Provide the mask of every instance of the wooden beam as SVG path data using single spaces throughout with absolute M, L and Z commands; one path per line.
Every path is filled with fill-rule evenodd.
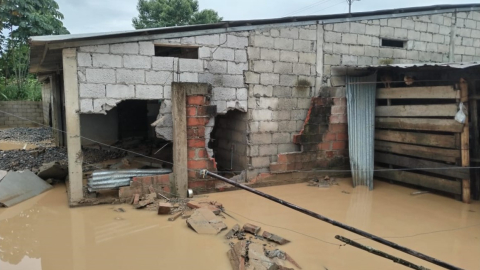
M 385 153 L 375 152 L 375 162 L 385 163 L 386 164 L 409 168 L 418 168 L 419 170 L 436 174 L 455 178 L 464 179 L 470 179 L 470 173 L 468 169 L 462 169 L 462 167 L 447 164 L 443 163 L 425 160 L 421 159 L 390 154 Z M 441 168 L 443 169 L 436 169 Z
M 382 141 L 375 140 L 375 150 L 390 153 L 394 153 L 404 155 L 429 159 L 434 160 L 438 160 L 446 162 L 455 163 L 461 156 L 460 150 L 456 150 L 439 148 L 430 147 L 413 145 Z
M 429 176 L 411 172 L 405 171 L 375 171 L 375 177 L 379 177 L 391 180 L 414 185 L 436 190 L 437 190 L 454 194 L 461 194 L 462 188 L 460 182 Z M 388 170 L 388 168 L 383 167 L 375 166 L 375 170 Z
M 181 83 L 172 83 L 172 106 L 173 128 L 173 171 L 175 180 L 176 192 L 182 199 L 187 197 L 188 182 L 187 151 L 187 131 L 186 108 L 186 92 Z
M 461 134 L 461 163 L 463 167 L 469 167 L 470 163 L 470 156 L 469 133 L 469 116 L 467 115 L 465 119 L 463 130 Z M 461 77 L 459 85 L 461 94 L 460 101 L 468 108 L 468 83 Z M 464 203 L 470 203 L 471 196 L 470 191 L 470 179 L 462 179 L 462 199 Z
M 376 106 L 376 116 L 391 116 L 414 117 L 418 116 L 421 117 L 432 117 L 441 116 L 450 117 L 454 117 L 457 112 L 458 104 L 444 104 L 440 105 L 408 105 L 386 106 Z
M 375 139 L 385 141 L 398 142 L 418 145 L 422 145 L 438 147 L 457 149 L 456 140 L 454 135 L 442 135 L 423 133 L 408 132 L 388 130 L 378 130 L 378 128 L 375 132 Z
M 394 88 L 381 88 L 377 89 L 377 99 L 458 99 L 460 95 L 452 86 L 432 86 L 430 87 L 416 87 Z
M 463 128 L 463 124 L 459 123 L 453 119 L 433 119 L 433 122 L 432 119 L 412 118 L 388 118 L 376 117 L 375 124 L 375 128 L 396 129 L 412 130 L 429 131 L 437 131 L 458 133 L 462 132 Z

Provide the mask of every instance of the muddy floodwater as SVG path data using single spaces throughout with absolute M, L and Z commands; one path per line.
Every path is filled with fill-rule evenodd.
M 36 148 L 36 146 L 32 144 L 21 142 L 20 142 L 1 141 L 0 142 L 0 150 L 3 151 L 14 150 L 18 150 L 23 149 L 28 150 Z
M 54 189 L 11 208 L 0 208 L 0 270 L 58 270 L 73 269 L 77 270 L 170 269 L 227 270 L 231 269 L 226 253 L 229 248 L 228 241 L 223 238 L 225 231 L 216 236 L 199 235 L 189 229 L 182 218 L 172 222 L 167 221 L 168 216 L 158 216 L 155 212 L 134 209 L 129 205 L 108 205 L 70 209 L 67 205 L 65 186 L 56 186 Z M 263 188 L 263 191 L 324 215 L 400 244 L 465 269 L 480 269 L 480 206 L 478 202 L 466 204 L 436 194 L 409 195 L 415 190 L 382 182 L 375 182 L 375 190 L 371 192 L 361 187 L 353 189 L 349 179 L 342 179 L 338 185 L 327 188 L 310 187 L 305 184 L 300 184 Z M 362 238 L 244 191 L 236 191 L 208 195 L 209 200 L 221 202 L 227 211 L 235 220 L 227 216 L 224 222 L 230 227 L 237 223 L 250 222 L 290 240 L 290 243 L 281 247 L 306 270 L 343 269 L 409 269 L 351 246 L 343 246 L 334 238 L 337 234 L 354 239 Z M 369 240 L 359 239 L 360 243 L 365 244 L 431 269 L 441 268 Z M 127 212 L 115 212 L 114 208 L 123 207 Z

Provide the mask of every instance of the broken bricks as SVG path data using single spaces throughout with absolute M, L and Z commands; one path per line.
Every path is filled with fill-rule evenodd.
M 170 203 L 168 203 L 160 202 L 159 205 L 158 211 L 158 215 L 165 215 L 170 214 L 170 212 L 173 207 L 174 206 Z
M 248 223 L 246 223 L 245 225 L 244 223 L 243 230 L 252 234 L 257 235 L 261 229 L 262 228 L 255 225 Z
M 216 202 L 203 202 L 193 201 L 189 201 L 187 204 L 188 207 L 192 209 L 206 208 L 213 212 L 215 215 L 219 215 L 221 212 L 220 207 L 221 209 L 222 205 Z
M 225 238 L 228 239 L 233 238 L 240 230 L 240 226 L 237 224 L 235 224 L 233 228 L 225 235 Z
M 250 269 L 261 270 L 293 270 L 293 268 L 288 268 L 284 266 L 284 260 L 288 261 L 301 269 L 295 261 L 287 259 L 290 258 L 285 252 L 277 249 L 273 250 L 269 250 L 260 242 L 254 242 L 247 240 L 243 240 L 231 245 L 231 249 L 227 253 L 231 265 L 234 270 L 246 270 Z
M 277 235 L 270 233 L 266 231 L 264 231 L 262 235 L 265 239 L 272 241 L 281 245 L 283 245 L 289 243 L 290 241 Z

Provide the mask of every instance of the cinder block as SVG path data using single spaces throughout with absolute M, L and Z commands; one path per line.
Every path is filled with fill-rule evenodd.
M 365 56 L 359 56 L 358 59 L 357 64 L 360 65 L 370 65 L 374 64 L 373 61 L 373 57 Z
M 429 33 L 422 33 L 420 36 L 420 40 L 423 41 L 428 42 L 432 42 L 433 40 L 433 34 Z M 461 40 L 459 39 L 458 39 L 459 41 Z
M 405 29 L 409 29 L 411 30 L 415 29 L 415 22 L 411 19 L 402 19 L 401 26 L 401 28 Z
M 261 73 L 260 76 L 260 83 L 264 85 L 278 85 L 279 83 L 279 74 L 265 73 Z
M 295 108 L 296 108 L 297 104 L 297 99 L 295 98 L 279 98 L 278 105 L 278 109 L 281 110 L 291 110 Z
M 247 62 L 247 55 L 246 50 L 235 50 L 235 62 Z
M 292 95 L 292 91 L 290 87 L 280 86 L 274 86 L 273 89 L 273 96 L 278 97 L 291 97 Z
M 357 41 L 359 45 L 370 45 L 368 46 L 372 45 L 372 37 L 370 36 L 362 35 L 358 35 L 358 41 Z
M 188 82 L 197 83 L 198 81 L 198 73 L 182 72 L 184 73 L 180 73 L 179 77 L 179 81 L 182 82 Z
M 260 156 L 264 156 L 277 155 L 278 153 L 278 149 L 277 145 L 273 144 L 274 145 L 260 145 L 259 148 L 259 154 Z
M 393 49 L 393 58 L 396 59 L 405 59 L 406 57 L 406 50 L 402 49 Z
M 257 108 L 264 109 L 268 109 L 273 110 L 277 109 L 278 105 L 278 98 L 266 97 L 262 97 L 257 100 Z
M 203 36 L 197 36 L 195 37 L 196 41 L 197 44 L 206 45 L 220 45 L 220 36 L 218 35 L 205 35 Z
M 87 68 L 86 71 L 86 80 L 90 83 L 115 83 L 115 70 L 111 69 L 93 69 Z
M 428 27 L 428 24 L 423 22 L 415 21 L 415 25 L 414 29 L 417 31 L 424 32 L 426 32 Z
M 219 74 L 223 74 L 227 73 L 227 62 L 223 61 L 206 61 L 206 69 L 207 69 L 209 73 Z
M 429 23 L 427 29 L 428 32 L 435 34 L 439 33 L 439 31 L 440 25 L 432 23 Z
M 391 27 L 398 27 L 398 28 L 402 27 L 402 19 L 400 18 L 397 18 L 393 19 L 388 19 L 388 21 L 387 25 Z
M 310 75 L 311 70 L 310 65 L 306 64 L 298 63 L 294 63 L 293 66 L 293 72 L 294 74 L 303 75 Z
M 260 80 L 260 75 L 258 73 L 250 72 L 252 71 L 249 71 L 245 72 L 245 83 L 250 84 L 259 84 Z
M 298 62 L 299 58 L 299 54 L 298 52 L 286 51 L 280 51 L 280 61 L 289 62 L 295 63 Z
M 420 37 L 420 32 L 413 30 L 408 30 L 407 37 L 410 40 L 415 41 L 413 40 L 418 40 Z
M 275 38 L 274 41 L 274 47 L 275 49 L 286 50 L 293 50 L 294 44 L 293 39 L 283 38 Z
M 291 113 L 291 119 L 294 120 L 303 120 L 301 121 L 305 120 L 307 114 L 307 110 L 292 110 Z
M 393 56 L 393 49 L 389 48 L 379 48 L 379 57 L 384 58 L 392 58 Z
M 221 114 L 225 114 L 227 111 L 227 102 L 225 101 L 216 100 L 212 100 L 211 103 L 211 105 L 216 105 L 217 107 L 217 113 Z
M 109 53 L 110 49 L 110 46 L 108 45 L 97 45 L 93 46 L 87 46 L 79 47 L 79 51 L 84 52 L 102 53 Z
M 310 108 L 311 100 L 308 98 L 299 98 L 297 101 L 297 105 L 296 107 L 300 109 L 308 109 Z
M 268 133 L 258 133 L 254 134 L 251 134 L 250 137 L 250 143 L 258 145 L 261 144 L 270 144 L 272 140 L 272 135 Z
M 261 52 L 261 59 L 264 60 L 279 61 L 280 50 L 279 52 L 278 50 L 264 49 L 262 47 Z
M 298 28 L 280 28 L 280 37 L 295 39 L 298 39 L 299 37 L 299 32 Z
M 335 46 L 333 46 L 333 53 L 336 54 L 348 54 L 349 52 L 349 45 L 341 44 L 335 44 Z M 329 59 L 328 61 L 332 60 L 333 59 Z
M 271 97 L 273 92 L 273 86 L 255 85 L 253 87 L 253 94 L 255 95 Z
M 104 98 L 106 94 L 105 89 L 105 85 L 101 84 L 86 84 L 80 83 L 79 88 L 79 94 L 80 98 Z
M 83 70 L 78 70 L 77 73 L 78 77 L 78 81 L 81 82 L 86 82 L 86 72 L 85 70 L 81 71 Z
M 256 47 L 270 48 L 274 48 L 274 38 L 261 35 L 252 35 L 250 36 L 251 44 Z
M 351 22 L 350 25 L 350 29 L 349 33 L 364 34 L 366 33 L 366 24 L 360 23 Z
M 441 24 L 445 23 L 444 22 L 444 16 L 439 14 L 437 15 L 432 15 L 431 18 L 432 23 Z
M 272 115 L 272 119 L 275 120 L 290 120 L 291 114 L 290 115 L 290 110 L 283 110 L 281 111 L 273 111 Z
M 139 51 L 141 55 L 152 56 L 156 55 L 155 54 L 155 47 L 152 41 L 147 41 L 145 42 L 139 42 Z
M 280 75 L 280 80 L 279 85 L 284 86 L 295 86 L 297 82 L 297 76 L 295 75 Z
M 94 104 L 94 112 L 100 112 L 107 111 L 115 107 L 117 103 L 118 103 L 122 100 L 112 99 L 95 99 L 93 100 Z
M 90 53 L 84 53 L 78 52 L 77 54 L 77 58 L 78 66 L 81 67 L 90 67 L 92 66 L 92 62 L 91 55 Z
M 257 109 L 251 112 L 252 114 L 252 118 L 250 118 L 254 121 L 260 121 L 271 120 L 272 116 L 272 111 L 270 110 L 265 109 L 261 110 Z
M 135 87 L 132 85 L 125 85 L 115 84 L 117 85 L 108 84 L 106 87 L 106 96 L 109 98 L 118 98 L 122 99 L 131 98 L 135 97 Z
M 114 44 L 110 45 L 110 52 L 116 54 L 138 54 L 139 52 L 139 48 L 138 43 L 134 42 L 136 43 L 126 43 Z
M 174 64 L 176 60 L 175 58 L 171 57 L 152 57 L 152 68 L 155 70 L 174 71 Z
M 366 29 L 365 34 L 368 35 L 379 36 L 380 34 L 380 26 L 378 25 L 366 25 Z
M 147 71 L 146 74 L 146 84 L 168 85 L 172 83 L 173 81 L 173 72 L 161 71 Z
M 333 26 L 333 30 L 336 32 L 346 33 L 350 32 L 350 23 L 346 22 L 344 23 L 335 23 Z
M 214 88 L 213 91 L 213 100 L 236 100 L 236 89 L 234 88 Z
M 113 68 L 122 67 L 122 56 L 118 55 L 106 54 L 100 54 L 94 53 L 92 56 L 93 62 L 93 66 L 96 67 Z
M 326 54 L 324 56 L 324 63 L 327 65 L 340 65 L 341 62 L 340 55 L 336 55 Z
M 246 37 L 240 37 L 228 34 L 227 35 L 227 41 L 226 46 L 232 48 L 240 48 L 238 49 L 244 48 L 248 46 L 248 38 Z
M 253 71 L 258 72 L 272 72 L 273 70 L 273 62 L 271 61 L 260 60 L 256 61 L 253 61 L 252 63 L 253 69 Z
M 245 87 L 245 85 L 243 75 L 224 75 L 223 74 L 222 79 L 223 86 L 228 87 Z
M 289 143 L 291 142 L 291 138 L 290 133 L 274 133 L 272 136 L 272 142 L 275 143 Z
M 304 52 L 314 52 L 316 49 L 316 41 L 295 40 L 294 40 L 294 49 L 295 51 Z
M 235 50 L 227 48 L 218 48 L 212 53 L 213 59 L 217 60 L 221 60 L 234 61 L 235 55 Z
M 317 40 L 317 31 L 315 30 L 304 29 L 300 29 L 299 32 L 299 39 L 308 40 Z
M 231 74 L 244 74 L 242 73 L 246 70 L 248 70 L 248 64 L 246 63 L 242 63 L 228 62 L 228 73 Z
M 358 55 L 356 56 L 363 55 L 365 54 L 365 47 L 363 46 L 359 46 L 351 45 L 349 49 L 349 54 L 354 55 Z
M 150 69 L 151 67 L 152 57 L 147 56 L 133 55 L 124 55 L 123 58 L 124 66 L 125 68 L 144 69 Z
M 316 63 L 316 53 L 299 53 L 299 63 L 303 63 L 314 64 Z
M 180 58 L 179 61 L 179 71 L 182 72 L 202 72 L 204 71 L 203 64 L 203 60 L 195 59 L 184 59 Z
M 380 35 L 383 37 L 395 37 L 395 28 L 391 27 L 382 26 L 380 30 Z
M 212 58 L 212 53 L 211 48 L 204 46 L 200 47 L 199 46 L 198 53 L 199 59 L 206 59 Z
M 357 34 L 342 34 L 342 43 L 347 44 L 357 44 Z M 393 31 L 393 28 L 392 29 Z
M 251 158 L 252 162 L 252 167 L 256 168 L 260 168 L 269 167 L 270 163 L 270 158 L 268 157 L 253 157 Z
M 117 79 L 117 83 L 136 84 L 144 84 L 145 82 L 145 72 L 142 70 L 133 70 L 121 69 L 117 69 L 116 72 Z M 88 75 L 87 73 L 87 77 L 88 79 Z
M 290 74 L 292 73 L 292 69 L 293 65 L 292 63 L 282 62 L 275 62 L 274 65 L 274 71 L 275 73 L 284 74 Z
M 138 99 L 159 99 L 163 98 L 163 86 L 159 85 L 137 85 L 135 88 L 135 97 Z
M 260 59 L 260 48 L 249 47 L 247 48 L 248 60 L 255 60 Z
M 278 122 L 279 126 L 279 130 L 285 132 L 293 132 L 297 131 L 296 121 L 282 121 Z
M 342 35 L 341 33 L 326 31 L 324 34 L 326 43 L 327 42 L 334 43 L 341 43 L 342 41 Z
M 92 112 L 94 111 L 93 106 L 93 100 L 91 99 L 80 99 L 80 111 L 83 113 Z

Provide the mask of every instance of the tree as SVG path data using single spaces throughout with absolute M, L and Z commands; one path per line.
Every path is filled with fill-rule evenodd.
M 207 9 L 199 11 L 199 5 L 197 0 L 138 0 L 137 9 L 139 13 L 138 17 L 132 18 L 133 26 L 137 29 L 154 28 L 186 25 L 216 23 L 222 20 L 222 19 L 215 10 Z
M 28 79 L 29 51 L 28 40 L 30 36 L 47 35 L 69 34 L 68 30 L 64 27 L 62 22 L 63 16 L 59 11 L 59 7 L 55 0 L 0 0 L 0 67 L 5 80 L 5 89 L 8 83 L 16 86 L 18 92 L 22 91 Z M 17 96 L 23 96 L 18 93 Z

